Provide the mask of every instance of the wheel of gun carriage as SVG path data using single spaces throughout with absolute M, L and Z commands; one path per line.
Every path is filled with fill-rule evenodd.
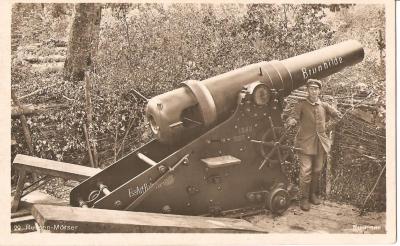
M 267 130 L 263 135 L 261 140 L 264 144 L 260 144 L 260 151 L 263 157 L 268 161 L 272 160 L 276 160 L 281 163 L 285 161 L 290 154 L 290 150 L 286 144 L 287 140 L 286 130 L 282 127 L 274 127 Z M 268 163 L 269 166 L 272 163 Z
M 271 192 L 268 193 L 266 200 L 266 207 L 274 214 L 280 215 L 284 213 L 287 209 L 289 207 L 290 203 L 289 195 L 283 184 L 279 184 L 278 186 L 273 188 Z

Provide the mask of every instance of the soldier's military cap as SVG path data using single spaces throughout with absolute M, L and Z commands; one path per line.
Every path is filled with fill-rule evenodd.
M 308 79 L 306 83 L 307 88 L 308 87 L 313 86 L 318 86 L 321 90 L 322 86 L 322 82 L 320 80 L 314 79 Z

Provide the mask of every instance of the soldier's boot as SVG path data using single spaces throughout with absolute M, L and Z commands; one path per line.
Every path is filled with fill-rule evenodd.
M 312 176 L 311 186 L 310 195 L 310 202 L 315 205 L 319 205 L 321 204 L 321 200 L 318 195 L 319 193 L 320 174 L 321 173 L 313 173 Z
M 300 186 L 301 197 L 300 204 L 300 208 L 305 211 L 309 211 L 310 209 L 309 197 L 310 191 L 310 183 L 307 183 L 301 182 Z

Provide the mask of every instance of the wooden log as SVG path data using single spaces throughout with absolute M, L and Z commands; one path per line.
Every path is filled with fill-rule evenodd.
M 32 209 L 32 214 L 44 232 L 69 233 L 152 233 L 183 233 L 181 232 L 194 233 L 203 232 L 210 233 L 233 232 L 237 233 L 240 232 L 247 233 L 251 232 L 258 233 L 266 233 L 267 231 L 248 222 L 241 219 L 219 218 L 165 214 L 149 213 L 88 208 L 56 206 L 35 204 Z
M 61 72 L 63 71 L 64 63 L 65 62 L 56 62 L 52 63 L 46 63 L 32 64 L 32 69 L 39 73 L 54 73 Z
M 43 44 L 48 45 L 52 45 L 56 47 L 63 47 L 63 48 L 67 47 L 67 42 L 63 40 L 51 38 L 50 39 L 43 42 Z
M 64 62 L 66 58 L 65 56 L 59 55 L 51 55 L 49 56 L 33 56 L 25 57 L 24 60 L 30 63 L 43 63 L 60 62 Z
M 27 115 L 40 113 L 45 112 L 52 109 L 56 109 L 66 107 L 68 106 L 65 104 L 48 104 L 36 105 L 28 104 L 26 105 L 21 105 L 21 107 L 19 109 L 17 106 L 13 106 L 11 112 L 11 117 L 13 118 L 18 117 L 22 115 Z
M 18 170 L 24 170 L 30 172 L 64 178 L 73 180 L 82 181 L 96 174 L 101 171 L 101 169 L 93 168 L 80 165 L 73 164 L 44 159 L 25 155 L 18 154 L 15 158 L 12 165 Z
M 18 171 L 18 178 L 17 187 L 14 196 L 12 200 L 11 207 L 11 212 L 13 213 L 17 211 L 19 207 L 19 204 L 24 187 L 26 176 L 26 171 L 22 169 Z
M 11 219 L 25 216 L 30 215 L 31 215 L 31 213 L 30 209 L 26 209 L 27 208 L 23 209 L 20 209 L 20 210 L 16 212 L 11 214 Z
M 30 172 L 34 174 L 40 174 L 72 180 L 82 181 L 96 174 L 102 170 L 100 169 L 92 168 L 79 165 L 72 164 L 49 160 L 39 158 L 35 157 L 18 154 L 15 158 L 12 165 L 18 172 L 19 176 L 16 190 L 12 201 L 11 210 L 13 212 L 17 212 L 21 198 L 24 188 L 25 181 L 27 172 Z

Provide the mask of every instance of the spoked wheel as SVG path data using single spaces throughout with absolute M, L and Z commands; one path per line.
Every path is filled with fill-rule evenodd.
M 284 163 L 289 156 L 293 148 L 287 145 L 287 134 L 289 130 L 282 127 L 276 127 L 274 126 L 271 118 L 269 118 L 271 127 L 263 134 L 261 141 L 253 141 L 260 144 L 260 151 L 264 159 L 258 169 L 262 169 L 265 164 L 271 165 L 272 164 L 280 164 Z

